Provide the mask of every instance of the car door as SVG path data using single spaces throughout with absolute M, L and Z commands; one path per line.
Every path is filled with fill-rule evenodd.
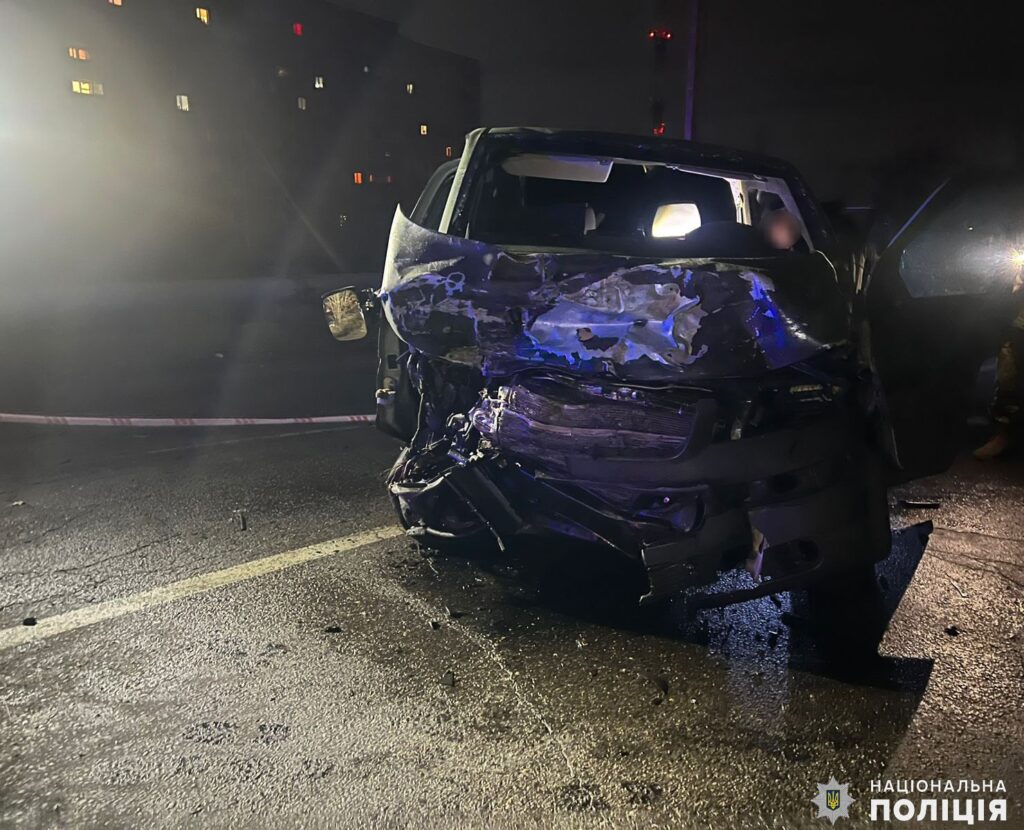
M 382 315 L 378 331 L 378 351 L 379 361 L 377 381 L 377 426 L 383 431 L 407 443 L 414 435 L 418 422 L 419 396 L 408 376 L 402 356 L 409 348 L 398 337 Z M 442 165 L 431 175 L 409 217 L 422 227 L 438 230 L 458 166 L 458 159 Z
M 995 354 L 1013 314 L 1012 286 L 1020 273 L 1024 240 L 1024 183 L 1019 179 L 972 178 L 944 183 L 926 200 L 882 252 L 869 275 L 864 294 L 865 322 L 864 341 L 876 384 L 877 421 L 892 461 L 891 483 L 938 473 L 948 468 L 961 444 L 981 361 Z

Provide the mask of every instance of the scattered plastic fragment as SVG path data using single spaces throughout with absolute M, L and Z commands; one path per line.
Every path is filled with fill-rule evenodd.
M 899 502 L 901 506 L 908 509 L 937 509 L 941 507 L 941 502 L 933 500 L 916 500 L 904 499 Z

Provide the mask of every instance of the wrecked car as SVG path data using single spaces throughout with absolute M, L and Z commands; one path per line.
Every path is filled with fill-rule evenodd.
M 890 548 L 887 487 L 949 466 L 978 365 L 990 350 L 991 308 L 1015 266 L 1015 256 L 998 235 L 970 236 L 954 221 L 942 239 L 958 246 L 956 267 L 936 256 L 929 229 L 955 218 L 961 192 L 951 185 L 934 193 L 865 274 L 855 270 L 798 173 L 780 160 L 687 142 L 540 129 L 508 128 L 474 130 L 460 159 L 438 169 L 408 217 L 399 207 L 392 226 L 382 284 L 371 305 L 380 314 L 377 425 L 405 444 L 387 479 L 388 491 L 407 533 L 439 548 L 491 539 L 502 549 L 529 536 L 560 537 L 610 548 L 642 565 L 649 584 L 643 603 L 714 584 L 722 573 L 743 568 L 753 576 L 742 587 L 704 596 L 705 604 L 726 604 L 802 587 L 842 596 L 860 586 Z M 344 289 L 323 298 L 328 321 L 339 340 L 367 335 L 364 307 L 353 290 Z

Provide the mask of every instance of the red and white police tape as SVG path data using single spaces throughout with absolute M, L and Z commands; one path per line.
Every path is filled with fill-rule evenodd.
M 374 422 L 376 416 L 371 414 L 278 418 L 171 418 L 125 417 L 60 416 L 32 414 L 0 413 L 0 423 L 13 423 L 73 426 L 134 427 L 188 427 L 255 426 L 366 423 Z

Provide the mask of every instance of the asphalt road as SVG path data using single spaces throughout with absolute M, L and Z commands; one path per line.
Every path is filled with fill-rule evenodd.
M 373 339 L 340 344 L 333 340 L 324 321 L 319 297 L 323 292 L 347 285 L 378 286 L 380 274 L 342 274 L 305 278 L 159 282 L 142 279 L 89 285 L 73 282 L 57 287 L 19 283 L 0 287 L 0 412 L 87 416 L 204 417 L 284 417 L 363 413 L 373 396 L 376 349 Z
M 372 428 L 122 431 L 6 427 L 0 438 L 0 826 L 223 826 L 824 827 L 809 801 L 830 775 L 852 784 L 851 826 L 864 826 L 871 779 L 1004 779 L 1012 826 L 1024 827 L 1024 465 L 963 462 L 951 473 L 892 496 L 937 498 L 939 510 L 895 510 L 896 554 L 885 570 L 887 595 L 896 609 L 875 662 L 829 653 L 803 623 L 798 598 L 769 599 L 684 620 L 673 605 L 642 615 L 622 600 L 634 576 L 612 563 L 571 561 L 563 550 L 533 550 L 508 560 L 487 553 L 453 561 L 426 555 L 396 532 L 381 480 L 396 447 Z

